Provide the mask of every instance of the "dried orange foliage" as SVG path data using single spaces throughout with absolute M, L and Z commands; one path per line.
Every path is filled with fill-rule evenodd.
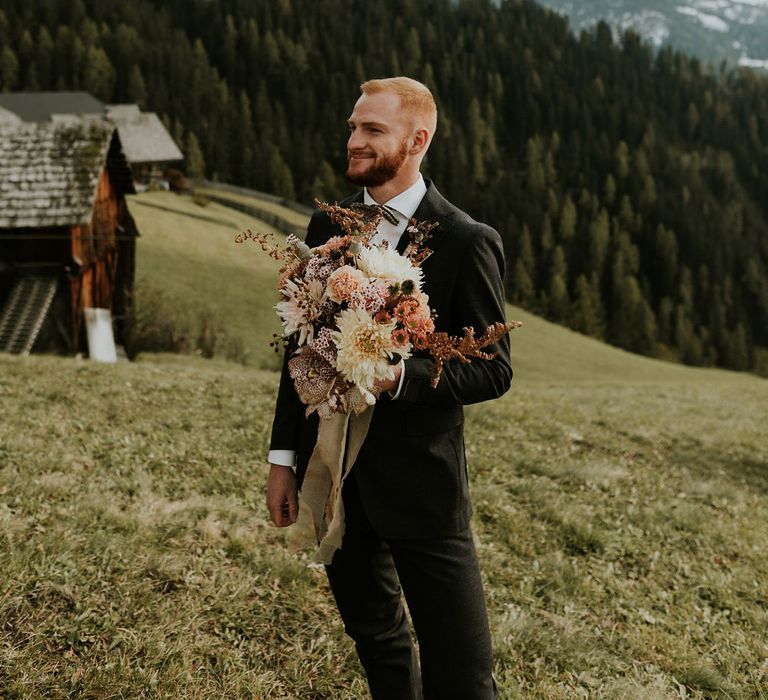
M 470 327 L 463 328 L 463 336 L 459 337 L 451 336 L 444 332 L 435 332 L 429 336 L 428 352 L 435 361 L 435 375 L 432 381 L 432 388 L 437 386 L 445 362 L 454 358 L 465 364 L 471 363 L 470 357 L 485 359 L 493 359 L 497 353 L 486 353 L 482 349 L 497 342 L 509 332 L 519 327 L 523 324 L 517 320 L 506 323 L 498 322 L 490 326 L 480 338 L 476 338 L 474 329 Z
M 375 231 L 382 216 L 381 211 L 376 207 L 369 207 L 365 205 L 351 205 L 348 209 L 337 204 L 327 204 L 315 198 L 314 203 L 317 208 L 327 213 L 333 222 L 339 226 L 346 235 L 354 237 L 367 243 Z
M 245 230 L 235 237 L 235 243 L 242 243 L 247 240 L 251 240 L 260 245 L 263 251 L 268 253 L 268 255 L 274 259 L 279 261 L 284 259 L 285 253 L 278 244 L 274 243 L 274 237 L 272 233 L 254 232 L 250 230 Z

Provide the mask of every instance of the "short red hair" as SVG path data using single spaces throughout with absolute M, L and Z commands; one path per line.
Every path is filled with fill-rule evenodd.
M 360 85 L 362 94 L 373 94 L 383 92 L 389 92 L 396 95 L 400 98 L 402 109 L 412 117 L 414 128 L 425 128 L 429 133 L 429 141 L 431 141 L 437 127 L 437 110 L 435 100 L 429 88 L 420 82 L 404 76 L 369 80 Z

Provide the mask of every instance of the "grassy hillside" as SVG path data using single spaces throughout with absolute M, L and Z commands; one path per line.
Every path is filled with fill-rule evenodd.
M 130 208 L 140 230 L 137 264 L 137 286 L 140 302 L 160 299 L 164 312 L 172 315 L 193 334 L 206 314 L 213 314 L 230 339 L 239 340 L 246 348 L 248 364 L 258 367 L 274 368 L 274 354 L 267 346 L 278 326 L 272 306 L 276 299 L 276 264 L 253 243 L 236 244 L 233 237 L 242 230 L 275 231 L 272 227 L 235 210 L 213 203 L 202 208 L 189 198 L 166 192 L 150 192 L 130 198 Z M 514 364 L 518 380 L 527 381 L 534 379 L 594 382 L 617 378 L 639 381 L 712 381 L 721 376 L 737 382 L 740 375 L 687 368 L 627 353 L 545 321 L 510 305 L 507 317 L 523 320 L 526 328 L 514 337 Z M 296 222 L 296 231 L 301 233 L 306 226 L 307 218 L 276 204 L 250 200 L 242 195 L 216 192 L 239 202 L 272 207 L 274 213 Z M 744 375 L 744 381 L 756 381 Z
M 235 356 L 256 367 L 275 367 L 276 358 L 268 343 L 279 326 L 271 306 L 277 301 L 276 282 L 276 264 L 253 243 L 236 244 L 233 238 L 243 230 L 274 231 L 273 227 L 239 212 L 214 203 L 199 207 L 192 199 L 167 192 L 150 192 L 130 198 L 129 206 L 141 234 L 138 244 L 136 282 L 139 312 L 149 314 L 152 319 L 173 318 L 179 332 L 190 337 L 190 344 L 194 345 L 204 325 L 220 335 L 220 342 L 215 354 Z M 297 232 L 306 227 L 306 218 L 303 224 L 297 218 Z M 296 213 L 283 209 L 295 218 Z
M 137 363 L 106 367 L 69 359 L 0 357 L 0 698 L 209 698 L 349 700 L 366 697 L 360 670 L 335 612 L 322 571 L 285 552 L 284 533 L 269 527 L 263 502 L 264 460 L 278 375 L 271 371 L 203 358 L 146 354 Z M 526 325 L 513 335 L 514 388 L 500 400 L 467 410 L 467 449 L 475 511 L 474 525 L 488 596 L 502 698 L 565 699 L 768 698 L 768 538 L 764 524 L 768 518 L 768 382 L 750 376 L 688 368 L 635 357 L 510 308 Z M 270 319 L 274 278 L 265 255 L 228 243 L 242 224 L 235 212 L 156 194 L 135 198 L 131 207 L 142 227 L 139 279 L 184 303 L 230 314 L 245 334 L 253 319 Z M 189 214 L 214 218 L 207 226 Z
M 301 231 L 305 230 L 308 222 L 308 217 L 298 212 L 266 199 L 256 199 L 247 195 L 242 194 L 225 190 L 202 187 L 196 187 L 194 192 L 207 196 L 214 196 L 229 200 L 233 202 L 256 207 L 267 212 L 281 217 L 292 224 L 296 229 Z

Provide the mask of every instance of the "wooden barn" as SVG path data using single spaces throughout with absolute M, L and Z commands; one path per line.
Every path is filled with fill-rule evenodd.
M 135 183 L 145 186 L 149 184 L 168 185 L 164 175 L 170 166 L 179 165 L 183 160 L 183 155 L 156 113 L 141 111 L 137 104 L 121 104 L 105 105 L 87 92 L 60 91 L 56 92 L 0 92 L 0 126 L 5 122 L 21 122 L 34 123 L 59 122 L 82 118 L 106 118 L 117 126 L 123 151 L 132 171 Z
M 0 126 L 0 352 L 28 353 L 32 351 L 86 352 L 84 309 L 91 307 L 111 309 L 117 339 L 120 343 L 131 302 L 135 265 L 136 227 L 126 205 L 125 195 L 134 192 L 133 178 L 114 124 L 98 118 L 59 123 L 28 123 Z

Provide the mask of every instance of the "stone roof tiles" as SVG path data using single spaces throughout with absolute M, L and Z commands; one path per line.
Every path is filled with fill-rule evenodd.
M 136 104 L 123 104 L 105 105 L 87 92 L 62 91 L 58 92 L 26 92 L 0 93 L 0 126 L 8 122 L 19 121 L 32 123 L 87 121 L 106 117 L 117 125 L 123 150 L 129 163 L 165 163 L 183 160 L 183 155 L 157 115 L 151 112 L 142 113 Z
M 90 222 L 101 169 L 107 165 L 107 155 L 115 139 L 115 126 L 106 122 L 93 120 L 88 123 L 72 124 L 41 123 L 12 126 L 0 125 L 0 228 L 15 228 L 76 225 Z
M 137 105 L 107 105 L 106 116 L 117 125 L 123 147 L 127 160 L 133 164 L 178 161 L 183 160 L 183 155 L 157 115 L 151 112 L 141 113 Z

